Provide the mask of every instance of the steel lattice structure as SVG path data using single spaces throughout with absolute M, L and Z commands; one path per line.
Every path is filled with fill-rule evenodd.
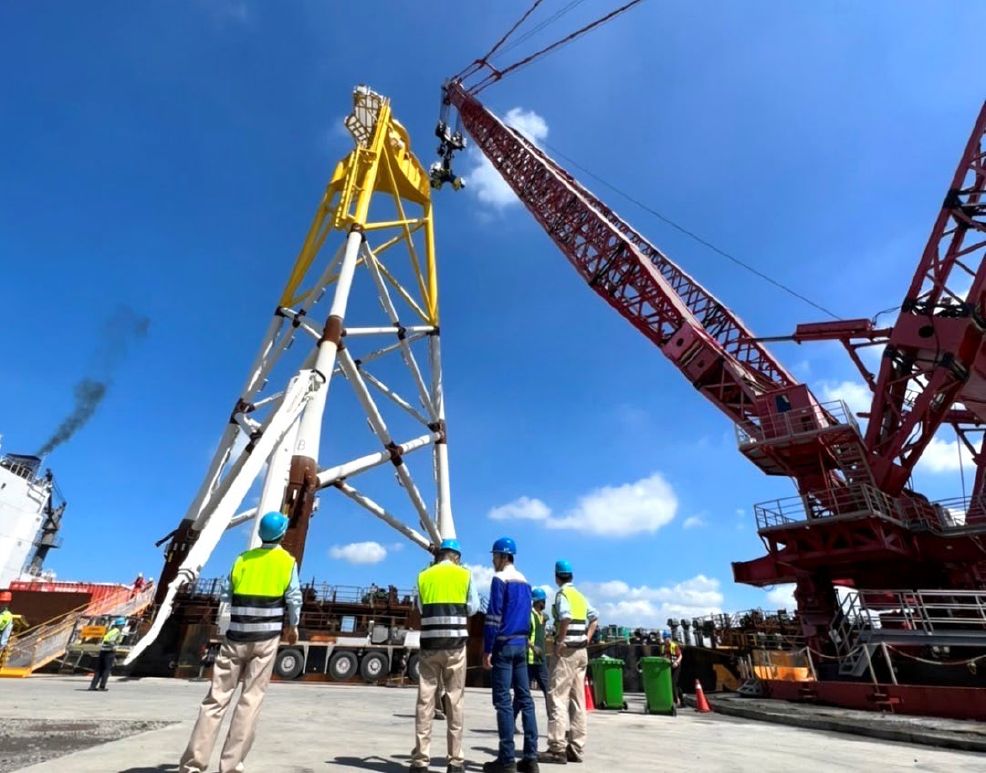
M 362 86 L 354 91 L 354 109 L 345 122 L 356 147 L 335 168 L 243 386 L 236 399 L 207 472 L 181 524 L 170 536 L 157 602 L 161 605 L 151 629 L 127 658 L 132 663 L 157 636 L 170 613 L 176 593 L 185 584 L 196 580 L 225 531 L 252 520 L 255 546 L 260 514 L 279 509 L 291 518 L 284 546 L 301 562 L 318 492 L 332 487 L 421 548 L 431 551 L 443 538 L 456 536 L 451 507 L 441 360 L 437 268 L 429 175 L 412 152 L 407 131 L 392 115 L 390 101 Z M 342 426 L 335 426 L 326 412 L 330 388 L 341 376 L 351 389 L 353 412 L 363 412 L 377 449 L 322 465 L 319 458 L 340 453 Z M 376 485 L 380 492 L 410 505 L 411 518 L 405 518 L 352 483 L 354 478 L 389 465 L 393 472 L 390 484 Z M 428 480 L 435 502 L 429 505 L 409 462 L 431 448 Z M 313 345 L 299 362 L 290 363 L 289 348 L 307 338 Z M 240 511 L 246 495 L 259 485 L 259 503 Z M 394 436 L 400 426 L 410 436 Z
M 805 635 L 818 649 L 830 649 L 829 633 L 838 608 L 834 585 L 868 588 L 893 586 L 986 589 L 986 491 L 986 459 L 969 437 L 986 423 L 986 260 L 986 104 L 979 115 L 894 327 L 879 331 L 866 319 L 799 326 L 794 340 L 841 340 L 875 394 L 865 434 L 843 402 L 820 404 L 806 385 L 797 382 L 733 313 L 522 134 L 504 124 L 478 101 L 462 78 L 491 67 L 482 60 L 443 87 L 443 109 L 438 128 L 441 162 L 432 167 L 433 185 L 457 181 L 451 169 L 452 154 L 466 144 L 460 132 L 449 130 L 449 109 L 456 109 L 462 126 L 590 287 L 650 340 L 700 392 L 736 423 L 740 450 L 766 474 L 792 477 L 798 496 L 756 505 L 758 531 L 768 552 L 761 559 L 733 564 L 736 581 L 762 586 L 793 581 Z M 974 454 L 978 472 L 972 498 L 934 503 L 906 486 L 921 454 L 943 423 L 954 425 Z M 879 376 L 870 373 L 857 352 L 864 346 L 885 346 Z

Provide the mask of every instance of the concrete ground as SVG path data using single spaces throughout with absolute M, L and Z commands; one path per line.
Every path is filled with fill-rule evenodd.
M 715 714 L 701 715 L 685 709 L 675 718 L 643 715 L 641 698 L 629 696 L 630 711 L 622 713 L 595 711 L 589 717 L 589 743 L 585 763 L 573 771 L 608 773 L 683 769 L 717 771 L 842 773 L 847 770 L 983 771 L 985 756 L 765 723 Z M 17 749 L 28 745 L 13 732 L 0 737 L 0 770 L 23 770 L 38 773 L 173 773 L 207 687 L 206 683 L 164 679 L 112 680 L 108 693 L 86 692 L 87 678 L 44 676 L 21 680 L 0 680 L 0 727 L 14 727 L 6 718 L 39 722 L 19 723 L 24 732 L 36 732 L 36 752 L 69 753 L 34 765 L 35 757 L 17 757 Z M 317 771 L 362 770 L 388 773 L 406 769 L 413 744 L 414 689 L 314 684 L 282 683 L 270 687 L 254 748 L 247 762 L 247 771 L 306 773 Z M 468 770 L 475 771 L 495 753 L 497 743 L 494 716 L 488 691 L 470 689 L 466 697 L 465 744 Z M 444 733 L 436 727 L 432 770 L 444 770 Z M 127 728 L 114 739 L 94 735 L 93 723 Z M 537 694 L 539 728 L 546 728 L 543 697 Z M 93 746 L 73 752 L 72 732 Z M 170 723 L 140 733 L 137 723 Z

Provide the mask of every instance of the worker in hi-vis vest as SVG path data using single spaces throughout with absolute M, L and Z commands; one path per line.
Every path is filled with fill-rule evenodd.
M 237 558 L 221 592 L 221 603 L 229 605 L 230 616 L 223 643 L 214 664 L 210 690 L 200 707 L 198 718 L 180 762 L 180 773 L 204 773 L 207 769 L 224 715 L 239 684 L 244 686 L 237 702 L 219 762 L 219 773 L 232 773 L 243 770 L 243 762 L 253 743 L 257 719 L 270 680 L 275 659 L 281 639 L 291 645 L 297 641 L 302 599 L 296 561 L 280 544 L 288 528 L 288 518 L 277 511 L 263 515 L 259 527 L 261 547 L 244 552 Z
M 533 688 L 536 683 L 547 698 L 550 684 L 546 659 L 546 617 L 544 611 L 546 607 L 546 592 L 541 588 L 533 588 L 532 593 L 531 632 L 528 644 L 527 661 L 528 679 L 533 698 Z M 520 713 L 520 707 L 515 698 L 514 707 L 515 722 Z
M 670 661 L 671 665 L 673 696 L 675 703 L 678 707 L 682 706 L 680 687 L 679 683 L 680 677 L 680 669 L 683 657 L 682 647 L 674 640 L 670 630 L 664 630 L 663 637 L 662 655 Z
M 123 638 L 123 630 L 127 622 L 125 618 L 119 617 L 114 619 L 103 636 L 101 641 L 96 670 L 95 670 L 89 687 L 90 691 L 98 690 L 107 691 L 107 683 L 115 662 L 116 654 L 116 647 Z
M 585 597 L 573 586 L 573 568 L 568 560 L 558 560 L 555 565 L 555 579 L 558 586 L 553 605 L 555 641 L 547 700 L 548 718 L 548 750 L 539 756 L 539 761 L 553 763 L 582 762 L 587 731 L 584 685 L 588 660 L 587 647 L 596 629 L 598 616 Z
M 13 630 L 13 615 L 9 609 L 9 604 L 12 599 L 12 595 L 8 592 L 0 592 L 0 653 L 2 653 L 8 642 Z
M 462 746 L 463 722 L 463 703 L 466 669 L 466 645 L 468 637 L 468 618 L 479 610 L 479 598 L 469 570 L 461 566 L 461 547 L 457 539 L 444 539 L 438 548 L 434 563 L 419 574 L 417 582 L 417 605 L 421 614 L 418 688 L 415 721 L 416 742 L 410 766 L 410 771 L 426 771 L 430 764 L 430 749 L 432 726 L 440 690 L 444 690 L 446 701 L 447 741 L 447 773 L 464 773 L 464 761 Z

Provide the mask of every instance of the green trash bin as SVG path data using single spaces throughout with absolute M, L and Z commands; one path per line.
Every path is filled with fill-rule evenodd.
M 606 656 L 588 662 L 592 673 L 593 691 L 593 698 L 596 709 L 611 710 L 621 710 L 625 708 L 623 689 L 623 661 Z
M 640 659 L 645 697 L 645 713 L 675 716 L 677 712 L 674 700 L 672 681 L 671 663 L 669 659 L 662 657 L 644 657 Z

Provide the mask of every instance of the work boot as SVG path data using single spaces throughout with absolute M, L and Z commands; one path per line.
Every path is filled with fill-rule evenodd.
M 440 709 L 436 709 L 434 716 L 434 720 L 445 721 L 446 717 L 445 713 Z
M 517 769 L 518 773 L 539 773 L 539 766 L 538 761 L 535 757 L 529 759 L 525 758 L 517 763 Z
M 409 767 L 409 773 L 422 773 L 429 770 L 427 765 L 419 765 L 411 763 Z
M 465 769 L 463 765 L 458 765 L 448 764 L 446 771 L 446 773 L 465 773 Z
M 568 760 L 567 755 L 562 752 L 554 752 L 550 750 L 539 753 L 537 762 L 541 762 L 555 764 L 567 764 Z
M 505 762 L 496 759 L 485 763 L 484 762 L 483 769 L 484 773 L 517 773 L 517 766 L 513 761 Z
M 568 762 L 577 763 L 582 763 L 583 759 L 574 749 L 570 744 L 566 749 L 566 757 Z

